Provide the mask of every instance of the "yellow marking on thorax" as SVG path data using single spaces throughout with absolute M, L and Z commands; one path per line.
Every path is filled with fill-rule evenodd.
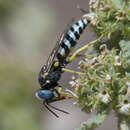
M 57 60 L 54 64 L 55 67 L 58 67 L 59 66 L 59 62 Z
M 45 77 L 49 74 L 48 73 L 47 71 L 46 73 L 42 74 L 42 77 L 45 78 L 47 78 Z

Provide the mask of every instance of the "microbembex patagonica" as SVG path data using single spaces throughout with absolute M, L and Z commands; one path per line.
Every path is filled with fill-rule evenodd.
M 65 71 L 61 70 L 66 67 L 66 65 L 70 62 L 66 60 L 68 56 L 71 52 L 74 46 L 76 45 L 77 41 L 80 37 L 80 36 L 89 22 L 86 18 L 83 18 L 79 20 L 63 33 L 62 34 L 57 42 L 57 43 L 51 53 L 45 65 L 41 68 L 38 78 L 41 88 L 38 91 L 37 89 L 36 95 L 39 99 L 43 100 L 43 103 L 46 108 L 57 117 L 59 116 L 51 110 L 50 107 L 65 113 L 67 113 L 67 112 L 55 107 L 49 104 L 55 101 L 58 101 L 66 98 L 66 97 L 62 95 L 57 91 L 56 87 L 59 87 L 58 81 L 60 80 L 61 76 L 61 74 Z

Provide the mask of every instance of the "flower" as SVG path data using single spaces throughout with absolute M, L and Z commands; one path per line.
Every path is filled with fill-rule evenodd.
M 119 105 L 119 113 L 130 116 L 130 104 L 126 98 L 123 102 L 123 104 Z
M 83 15 L 83 18 L 86 18 L 90 20 L 92 25 L 95 26 L 97 22 L 98 18 L 97 14 L 93 13 L 91 13 Z
M 117 20 L 124 20 L 125 16 L 125 13 L 123 11 L 119 11 L 118 15 L 116 17 Z
M 106 45 L 104 44 L 103 44 L 100 46 L 100 50 L 102 50 L 101 54 L 104 55 L 109 53 L 109 50 L 108 50 Z
M 121 62 L 119 56 L 115 56 L 115 64 L 113 65 L 117 66 L 121 66 Z
M 106 77 L 105 81 L 106 79 L 106 83 L 110 83 L 111 79 L 111 75 L 107 74 Z
M 91 66 L 92 65 L 96 63 L 98 63 L 98 58 L 96 57 L 95 56 L 92 60 Z
M 110 95 L 104 90 L 100 93 L 99 93 L 98 97 L 102 103 L 107 104 L 111 101 Z
M 79 62 L 79 68 L 85 70 L 86 68 L 86 62 L 82 60 Z
M 97 0 L 90 0 L 89 5 L 90 8 L 93 9 L 97 8 L 99 3 L 99 1 Z
M 99 10 L 103 11 L 107 11 L 111 9 L 109 6 L 106 6 L 102 5 L 102 8 L 101 6 Z
M 72 77 L 72 81 L 69 82 L 69 83 L 72 87 L 73 88 L 74 88 L 76 92 L 77 92 L 80 85 L 78 78 L 76 81 L 76 79 L 73 75 Z

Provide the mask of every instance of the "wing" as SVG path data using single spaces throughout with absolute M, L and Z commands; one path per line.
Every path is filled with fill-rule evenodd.
M 69 26 L 70 28 L 73 23 L 74 23 L 74 19 L 73 17 L 70 25 L 69 23 L 64 31 L 61 35 L 55 46 L 50 55 L 46 63 L 47 69 L 48 70 L 45 72 L 49 72 L 51 68 L 53 63 L 54 63 L 55 58 L 57 54 L 61 44 L 69 28 Z
M 49 72 L 51 68 L 53 63 L 54 63 L 55 58 L 58 51 L 61 43 L 62 43 L 62 41 L 64 38 L 65 33 L 62 33 L 59 40 L 57 42 L 49 57 L 46 63 L 47 68 L 47 72 Z

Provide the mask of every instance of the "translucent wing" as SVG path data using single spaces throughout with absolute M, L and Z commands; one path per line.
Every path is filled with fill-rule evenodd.
M 68 24 L 65 30 L 61 35 L 55 46 L 50 55 L 46 63 L 47 68 L 46 71 L 47 72 L 49 72 L 51 68 L 53 63 L 54 63 L 55 58 L 57 54 L 61 44 L 69 28 L 70 26 L 71 28 L 72 23 L 73 25 L 74 19 L 72 19 L 71 24 Z
M 46 73 L 47 72 L 49 72 L 49 70 L 50 70 L 55 58 L 61 43 L 62 43 L 62 41 L 64 38 L 65 33 L 62 33 L 59 40 L 57 42 L 49 57 L 46 63 L 47 69 Z

